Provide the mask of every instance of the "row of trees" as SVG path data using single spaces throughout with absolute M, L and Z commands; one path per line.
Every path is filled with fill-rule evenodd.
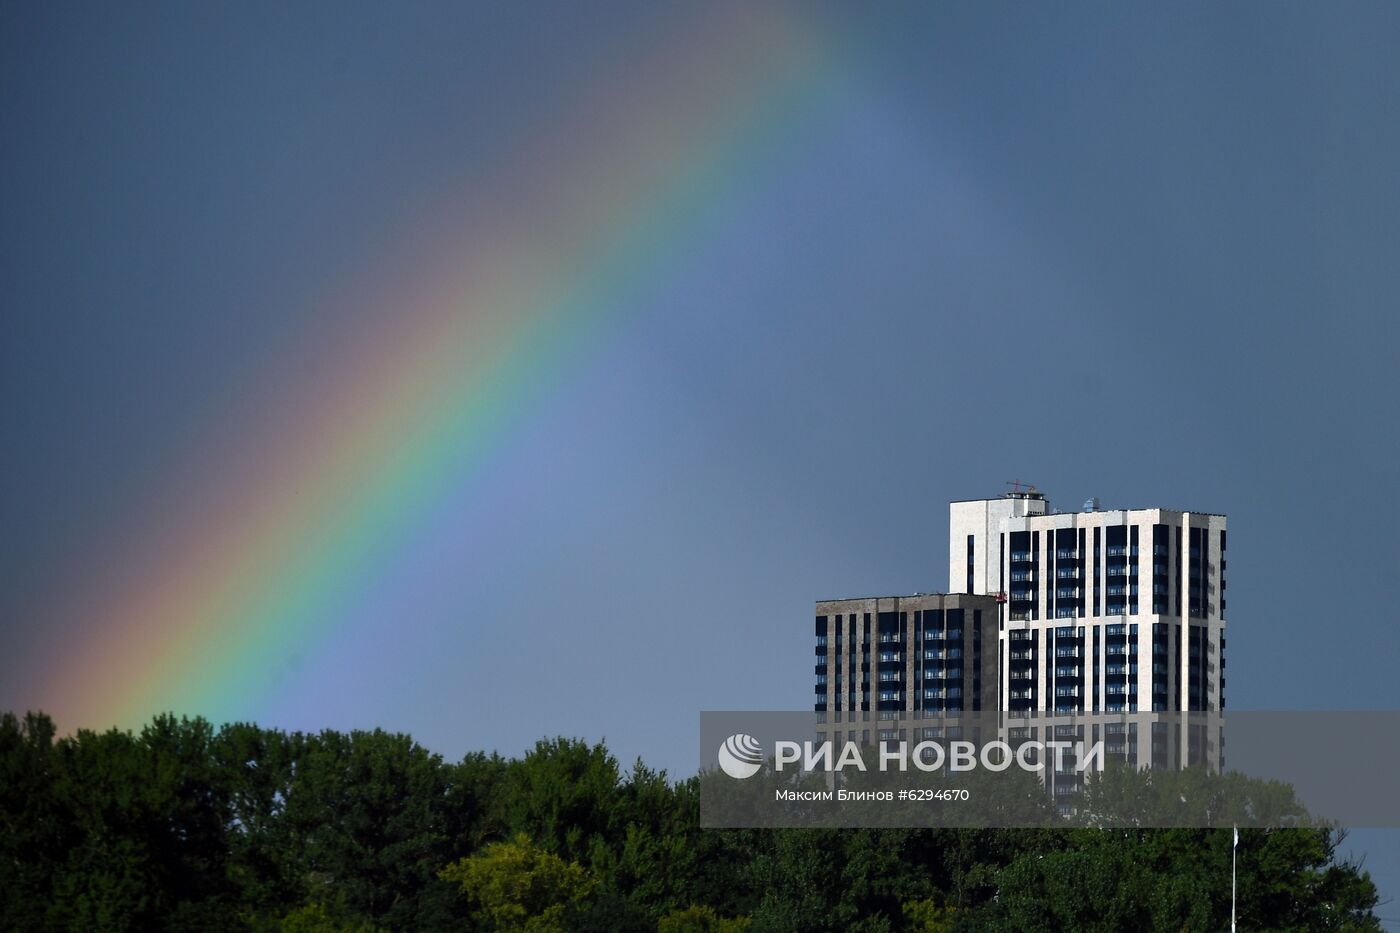
M 47 716 L 0 716 L 0 929 L 21 931 L 241 931 L 295 933 L 390 930 L 575 931 L 883 931 L 965 929 L 1220 929 L 1229 922 L 1230 830 L 701 830 L 696 779 L 673 782 L 639 762 L 625 773 L 601 744 L 546 739 L 519 760 L 477 753 L 451 764 L 400 734 L 374 732 L 291 734 L 241 723 L 216 729 L 204 720 L 159 716 L 138 734 L 114 731 L 59 738 Z M 1335 859 L 1337 834 L 1324 829 L 1244 830 L 1239 853 L 1240 919 L 1244 929 L 1377 929 L 1375 889 L 1365 872 Z

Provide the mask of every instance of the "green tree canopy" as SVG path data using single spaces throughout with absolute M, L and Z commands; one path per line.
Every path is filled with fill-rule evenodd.
M 522 833 L 510 840 L 489 844 L 478 854 L 458 861 L 441 872 L 444 879 L 459 884 L 470 905 L 470 916 L 482 929 L 504 933 L 566 933 L 571 927 L 568 921 L 576 915 L 596 884 L 596 879 L 577 862 L 569 862 L 536 846 Z
M 60 737 L 47 716 L 0 714 L 0 931 L 199 931 L 256 933 L 561 929 L 613 933 L 697 930 L 812 931 L 1220 929 L 1228 922 L 1230 830 L 1168 829 L 1103 830 L 881 829 L 701 830 L 698 806 L 701 777 L 674 781 L 638 762 L 624 773 L 603 745 L 561 738 L 543 740 L 518 760 L 476 752 L 449 763 L 402 735 L 380 731 L 288 733 L 244 723 L 215 728 L 203 720 L 159 716 L 138 733 L 113 730 Z M 1123 773 L 1089 786 L 1082 805 L 1104 815 L 1173 793 L 1218 815 L 1237 805 L 1276 815 L 1283 829 L 1242 831 L 1238 855 L 1240 922 L 1251 929 L 1378 929 L 1375 888 L 1365 871 L 1337 859 L 1338 832 L 1309 824 L 1286 788 L 1198 774 Z

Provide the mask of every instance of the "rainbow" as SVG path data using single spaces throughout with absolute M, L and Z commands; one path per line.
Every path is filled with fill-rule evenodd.
M 220 719 L 249 710 L 281 658 L 313 652 L 335 634 L 351 600 L 387 553 L 406 545 L 444 497 L 468 483 L 494 449 L 559 381 L 553 376 L 602 340 L 637 289 L 663 273 L 723 188 L 768 154 L 811 99 L 825 69 L 825 49 L 809 23 L 757 3 L 670 24 L 639 56 L 606 71 L 508 153 L 489 181 L 490 196 L 458 230 L 444 234 L 411 268 L 379 270 L 329 291 L 346 296 L 370 282 L 369 309 L 353 332 L 298 337 L 304 367 L 268 376 L 277 404 L 248 405 L 223 422 L 227 439 L 200 446 L 178 472 L 196 481 L 171 484 L 155 523 L 137 531 L 69 607 L 83 636 L 45 669 L 37 696 L 64 728 L 136 724 L 165 709 Z M 425 227 L 452 227 L 452 219 L 432 218 Z

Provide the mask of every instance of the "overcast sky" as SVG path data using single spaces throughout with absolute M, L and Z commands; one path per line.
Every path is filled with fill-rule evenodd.
M 535 360 L 529 392 L 464 475 L 429 488 L 428 512 L 356 572 L 354 596 L 316 620 L 318 636 L 289 643 L 276 676 L 197 713 L 295 728 L 388 726 L 452 757 L 479 747 L 515 754 L 544 734 L 584 735 L 680 774 L 693 770 L 699 709 L 806 707 L 812 694 L 812 600 L 945 588 L 947 500 L 999 494 L 1009 479 L 1031 480 L 1066 510 L 1095 495 L 1106 505 L 1226 512 L 1230 520 L 1228 699 L 1233 708 L 1395 708 L 1400 625 L 1390 587 L 1400 569 L 1396 294 L 1400 294 L 1400 8 L 1386 4 L 882 5 L 879 20 L 809 5 L 740 13 L 717 6 L 659 15 L 647 5 L 107 4 L 6 4 L 0 11 L 0 409 L 5 435 L 0 508 L 0 707 L 67 710 L 55 668 L 106 621 L 70 608 L 94 578 L 137 587 L 168 559 L 142 543 L 169 519 L 171 485 L 188 482 L 198 534 L 214 535 L 227 482 L 201 478 L 292 402 L 266 373 L 334 366 L 345 340 L 414 327 L 419 260 L 489 266 L 493 222 L 482 193 L 539 135 L 574 126 L 562 145 L 532 156 L 531 178 L 587 185 L 590 151 L 624 158 L 649 140 L 629 95 L 666 81 L 668 47 L 694 33 L 719 82 L 730 49 L 757 42 L 752 75 L 715 105 L 732 111 L 660 171 L 703 173 L 702 195 L 657 209 L 666 236 L 623 287 L 588 292 L 601 312 L 586 338 Z M 1383 888 L 1397 890 L 1393 838 L 1370 833 Z M 435 235 L 447 216 L 478 232 L 468 247 Z M 511 249 L 550 235 L 522 211 Z M 88 707 L 60 727 L 110 725 Z

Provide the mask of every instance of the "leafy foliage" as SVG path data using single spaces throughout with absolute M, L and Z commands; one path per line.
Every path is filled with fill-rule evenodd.
M 1076 830 L 1067 832 L 1064 846 L 1044 855 L 1020 855 L 1001 873 L 1003 895 L 983 919 L 987 928 L 1013 930 L 1223 929 L 1229 926 L 1228 880 L 1230 875 L 1232 830 L 1161 829 L 1153 830 Z M 1347 881 L 1332 873 L 1337 835 L 1313 829 L 1261 830 L 1242 830 L 1239 852 L 1239 923 L 1245 929 L 1381 929 L 1371 912 L 1376 896 L 1367 878 L 1353 870 L 1341 870 Z M 1352 886 L 1364 879 L 1367 893 Z
M 481 853 L 458 861 L 442 872 L 442 878 L 459 884 L 471 903 L 470 917 L 480 925 L 504 933 L 565 933 L 597 882 L 592 875 L 576 862 L 568 861 L 538 847 L 521 832 L 511 840 L 489 844 Z
M 380 930 L 575 931 L 923 931 L 959 929 L 1219 929 L 1228 924 L 1230 829 L 1002 830 L 988 829 L 700 830 L 698 777 L 676 782 L 638 762 L 625 772 L 602 745 L 564 739 L 543 740 L 519 760 L 477 753 L 449 763 L 403 736 L 380 731 L 306 734 L 161 716 L 138 733 L 85 731 L 60 739 L 47 716 L 0 715 L 0 931 L 248 931 L 252 933 L 373 933 Z M 1336 860 L 1337 832 L 1308 825 L 1285 789 L 1258 785 L 1220 789 L 1196 775 L 1116 775 L 1089 789 L 1084 806 L 1115 819 L 1145 801 L 1186 797 L 1206 808 L 1241 806 L 1276 815 L 1283 830 L 1243 830 L 1238 851 L 1241 927 L 1277 929 L 1378 929 L 1375 888 L 1366 872 Z
M 701 905 L 693 905 L 687 909 L 675 911 L 662 917 L 657 927 L 658 933 L 747 933 L 753 924 L 749 918 L 725 918 L 716 913 L 713 908 Z

